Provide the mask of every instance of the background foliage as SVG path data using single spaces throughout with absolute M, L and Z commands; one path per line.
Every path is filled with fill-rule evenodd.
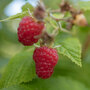
M 61 32 L 56 38 L 57 40 L 55 43 L 56 46 L 59 42 L 62 47 L 57 49 L 60 51 L 59 54 L 59 61 L 55 68 L 53 76 L 49 79 L 45 80 L 39 79 L 35 74 L 35 70 L 34 63 L 32 59 L 33 47 L 25 47 L 19 43 L 17 39 L 17 35 L 16 31 L 20 20 L 19 19 L 15 20 L 10 20 L 19 17 L 23 17 L 23 15 L 28 14 L 27 11 L 24 10 L 25 6 L 23 9 L 23 13 L 13 16 L 9 18 L 4 22 L 0 22 L 0 79 L 0 88 L 3 88 L 0 90 L 45 90 L 73 90 L 90 90 L 90 69 L 89 71 L 90 65 L 90 27 L 83 27 L 75 26 L 73 27 L 73 31 L 76 30 L 77 36 L 77 38 L 71 38 L 69 37 L 72 37 L 67 34 Z M 90 1 L 88 2 L 79 2 L 75 0 L 70 2 L 75 6 L 73 2 L 74 2 L 78 3 L 78 7 L 79 7 L 83 10 L 87 20 L 90 25 Z M 0 6 L 0 20 L 7 18 L 7 17 L 4 12 L 5 7 L 13 0 L 0 0 L 0 3 L 2 3 Z M 44 0 L 46 7 L 52 8 L 56 9 L 60 0 Z M 74 62 L 81 66 L 81 62 L 80 55 L 81 48 L 80 44 L 81 42 L 83 50 L 82 53 L 83 57 L 82 58 L 82 68 L 78 66 L 73 63 Z M 53 27 L 49 27 L 49 24 L 48 27 L 51 31 Z M 79 38 L 80 42 L 76 39 Z M 89 43 L 88 47 L 87 48 L 87 43 Z M 70 60 L 70 59 L 73 61 L 72 63 Z M 75 45 L 74 47 L 72 46 Z

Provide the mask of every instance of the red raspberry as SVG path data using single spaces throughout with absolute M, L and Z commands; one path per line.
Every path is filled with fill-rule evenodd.
M 42 63 L 41 65 L 37 63 L 36 64 L 36 73 L 38 76 L 39 77 L 43 79 L 47 79 L 47 78 L 51 77 L 51 76 L 53 73 L 53 67 L 48 67 L 47 63 L 46 65 Z
M 41 48 L 36 48 L 33 55 L 33 58 L 36 64 L 36 73 L 38 76 L 39 77 L 44 79 L 48 78 L 52 75 L 53 71 L 54 68 L 57 63 L 58 59 L 58 55 L 56 49 L 45 47 L 39 47 Z
M 34 37 L 37 36 L 41 34 L 43 29 L 44 29 L 44 23 L 42 22 L 36 22 L 33 18 L 29 16 L 25 16 L 20 23 L 18 29 L 18 38 L 21 43 L 26 46 L 30 46 L 37 42 L 39 40 Z
M 37 64 L 38 63 L 44 62 L 50 64 L 53 68 L 57 63 L 58 59 L 58 55 L 56 49 L 45 47 L 39 47 L 41 48 L 36 48 L 33 55 L 33 58 Z

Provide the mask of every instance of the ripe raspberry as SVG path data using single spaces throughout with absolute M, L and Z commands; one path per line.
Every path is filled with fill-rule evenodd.
M 58 55 L 56 49 L 45 47 L 39 47 L 41 48 L 36 48 L 33 55 L 33 59 L 34 59 L 36 63 L 40 63 L 42 62 L 49 63 L 53 68 L 57 63 L 58 59 Z
M 56 49 L 54 49 L 46 47 L 39 47 L 41 48 L 36 48 L 33 55 L 33 58 L 36 64 L 36 73 L 38 76 L 39 77 L 44 79 L 48 78 L 52 75 L 53 71 L 54 68 L 57 63 L 58 59 L 58 55 Z
M 36 73 L 38 76 L 39 77 L 43 79 L 47 79 L 48 78 L 52 76 L 50 75 L 52 75 L 54 70 L 53 67 L 48 67 L 48 65 L 46 64 L 42 64 L 44 63 L 40 64 L 36 63 Z
M 42 22 L 36 22 L 33 18 L 29 16 L 25 16 L 20 23 L 18 29 L 18 38 L 21 43 L 26 46 L 30 46 L 37 42 L 39 40 L 34 37 L 37 36 L 41 34 L 43 29 L 44 29 L 44 23 Z

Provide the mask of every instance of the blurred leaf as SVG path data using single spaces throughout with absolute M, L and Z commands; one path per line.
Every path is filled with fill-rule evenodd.
M 8 87 L 10 88 L 4 88 L 0 90 L 89 90 L 85 85 L 81 83 L 70 78 L 64 77 L 60 77 L 59 75 L 59 77 L 47 79 L 48 80 L 36 79 L 31 82 L 24 84 L 16 86 Z
M 90 28 L 90 10 L 88 10 L 84 12 L 85 16 L 89 24 L 89 27 L 88 28 Z M 87 27 L 86 27 L 87 28 Z M 90 30 L 90 29 L 89 30 Z
M 3 73 L 0 84 L 1 89 L 3 87 L 7 87 L 13 85 L 19 84 L 23 82 L 25 82 L 32 81 L 32 80 L 35 76 L 35 68 L 34 63 L 32 59 L 32 53 L 33 55 L 32 51 L 34 50 L 29 51 L 31 52 L 22 52 L 13 57 L 10 61 L 6 68 L 4 73 Z
M 29 8 L 30 12 L 35 8 L 29 3 L 26 3 L 26 4 L 22 6 L 22 10 L 23 12 L 28 10 Z
M 19 13 L 15 15 L 11 16 L 8 18 L 1 20 L 0 21 L 1 22 L 9 20 L 11 20 L 24 17 L 24 16 L 29 15 L 28 9 L 30 9 L 31 12 L 33 10 L 33 6 L 31 4 L 27 3 L 22 7 L 22 11 L 24 12 L 20 13 Z
M 16 15 L 11 16 L 8 18 L 1 20 L 0 21 L 1 22 L 9 20 L 11 20 L 24 17 L 24 16 L 29 15 L 28 11 L 24 11 L 24 12 L 16 14 Z
M 3 72 L 5 68 L 5 67 L 7 64 L 9 60 L 8 59 L 1 56 L 0 57 L 0 79 L 1 77 Z M 1 54 L 0 53 L 0 55 L 1 55 Z
M 36 79 L 31 82 L 24 84 L 16 86 L 12 86 L 7 88 L 0 89 L 3 90 L 73 90 L 71 89 L 76 90 L 89 90 L 85 85 L 81 83 L 70 78 L 64 77 L 55 77 L 57 78 L 52 78 L 45 80 L 40 79 Z
M 54 1 L 50 0 L 43 0 L 45 4 L 48 8 L 53 8 L 54 9 L 58 8 L 59 4 L 60 4 L 61 0 L 52 0 Z
M 81 61 L 81 45 L 78 39 L 76 38 L 69 38 L 65 40 L 61 43 L 60 42 L 61 47 L 59 49 L 58 47 L 58 52 L 63 55 L 67 56 L 71 61 L 80 66 L 82 66 Z
M 81 1 L 80 3 L 79 1 L 79 5 L 81 9 L 86 10 L 90 10 L 90 1 Z
M 2 15 L 3 17 L 5 7 L 13 0 L 0 0 L 1 5 L 0 6 L 0 20 Z
M 29 88 L 31 87 L 27 88 L 26 88 L 20 85 L 16 85 L 18 86 L 13 86 L 6 88 L 0 89 L 1 90 L 33 90 Z
M 55 71 L 53 76 L 56 77 L 62 75 L 60 76 L 70 77 L 74 79 L 75 80 L 79 80 L 77 81 L 84 83 L 82 84 L 86 84 L 84 85 L 90 88 L 90 79 L 89 81 L 90 73 L 90 69 L 89 71 L 90 66 L 90 62 L 87 61 L 87 64 L 85 60 L 87 59 L 85 58 L 82 63 L 83 64 L 82 68 L 78 67 L 74 64 L 66 57 L 60 55 L 60 58 L 57 65 L 56 66 L 54 71 Z
M 0 68 L 1 68 L 7 64 L 9 60 L 6 58 L 4 58 L 0 56 Z
M 53 77 L 49 79 L 44 80 L 42 79 L 36 79 L 31 82 L 30 82 L 26 84 L 22 84 L 25 86 L 29 88 L 29 87 L 33 90 L 89 90 L 89 89 L 85 87 L 85 85 L 81 83 L 70 78 L 64 77 L 59 77 L 61 76 L 57 77 Z

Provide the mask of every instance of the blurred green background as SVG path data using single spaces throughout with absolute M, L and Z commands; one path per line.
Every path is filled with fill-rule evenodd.
M 84 85 L 85 87 L 90 88 L 90 27 L 78 27 L 78 35 L 77 35 L 82 45 L 83 50 L 83 54 L 82 61 L 83 67 L 81 68 L 76 65 L 67 59 L 66 57 L 60 56 L 60 59 L 57 66 L 55 67 L 57 68 L 54 74 L 56 76 L 63 76 L 68 77 Z M 20 21 L 19 19 L 15 20 L 11 20 L 3 22 L 0 22 L 0 76 L 11 57 L 25 48 L 23 45 L 18 42 L 17 33 L 17 28 Z M 4 19 L 19 12 L 21 12 L 21 6 L 25 4 L 26 2 L 30 2 L 31 4 L 35 6 L 36 4 L 36 0 L 0 0 L 0 20 Z M 46 7 L 52 8 L 56 9 L 59 4 L 60 0 L 44 0 L 44 1 L 46 5 Z M 90 24 L 90 11 L 85 11 L 85 15 L 87 19 L 89 24 Z M 74 3 L 72 4 L 77 4 L 79 0 L 75 0 L 71 1 L 73 0 L 70 1 Z

